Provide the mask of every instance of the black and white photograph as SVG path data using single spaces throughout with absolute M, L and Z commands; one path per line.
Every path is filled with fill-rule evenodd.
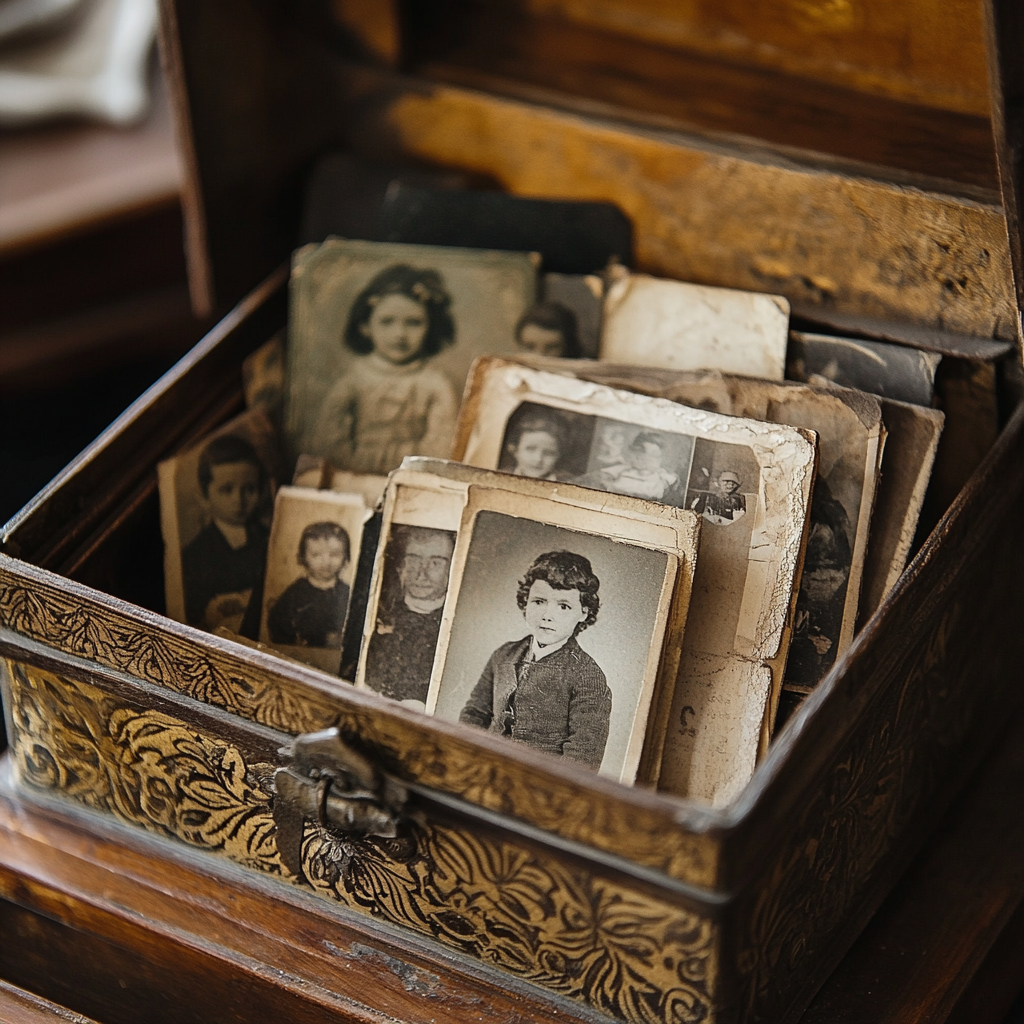
M 936 373 L 942 358 L 940 354 L 891 343 L 835 337 L 794 331 L 791 335 L 787 359 L 787 375 L 794 380 L 822 385 L 836 384 L 894 400 L 930 407 L 934 402 Z
M 701 515 L 707 523 L 717 526 L 728 526 L 736 523 L 756 507 L 760 470 L 757 459 L 749 447 L 741 445 L 698 438 L 694 441 L 693 455 L 685 501 L 686 506 Z
M 498 467 L 501 471 L 528 477 L 569 482 L 597 489 L 644 498 L 679 507 L 684 506 L 693 442 L 690 436 L 649 429 L 645 426 L 554 408 L 533 402 L 524 402 L 517 407 L 507 421 Z
M 355 567 L 358 559 L 364 521 L 369 515 L 360 496 L 313 492 L 305 488 L 282 487 L 277 494 L 268 553 L 260 634 L 260 640 L 294 658 L 336 674 L 339 666 L 341 646 Z
M 596 359 L 599 345 L 604 283 L 600 276 L 549 273 L 542 276 L 542 298 L 522 316 L 516 327 L 516 342 L 520 353 L 548 358 Z
M 558 415 L 579 440 L 571 454 L 554 463 L 547 475 L 653 502 L 666 501 L 701 516 L 701 551 L 681 655 L 673 722 L 688 707 L 685 728 L 668 730 L 658 784 L 674 793 L 721 805 L 748 781 L 762 746 L 762 726 L 782 687 L 784 657 L 793 629 L 788 617 L 808 515 L 816 462 L 816 437 L 810 430 L 686 406 L 660 397 L 605 386 L 572 375 L 571 364 L 562 362 L 557 373 L 497 357 L 485 357 L 475 364 L 458 428 L 454 457 L 477 467 L 498 469 L 520 453 L 521 441 L 508 432 L 513 419 L 527 403 Z M 590 418 L 594 428 L 586 442 L 580 418 Z M 585 452 L 587 472 L 579 476 Z M 579 362 L 584 377 L 588 362 Z
M 419 708 L 425 708 L 436 647 L 448 588 L 456 531 L 392 522 L 383 550 L 383 568 L 378 599 L 375 608 L 371 603 L 372 627 L 365 634 L 361 684 L 386 696 Z
M 511 353 L 518 350 L 517 330 L 536 299 L 537 259 L 532 254 L 330 239 L 322 244 L 304 247 L 294 254 L 291 279 L 286 432 L 292 452 L 321 456 L 337 469 L 367 474 L 387 474 L 407 455 L 449 456 L 460 397 L 472 359 L 483 353 Z
M 565 357 L 596 359 L 599 351 L 605 283 L 603 277 L 597 274 L 578 275 L 559 273 L 544 273 L 542 280 L 543 301 L 562 306 L 571 312 L 575 323 L 577 344 L 575 354 L 564 353 Z
M 178 620 L 211 632 L 222 628 L 256 641 L 258 636 L 265 567 L 274 493 L 283 468 L 274 428 L 262 409 L 241 415 L 187 451 L 158 465 L 158 476 L 165 555 L 165 588 L 168 615 Z
M 453 598 L 448 629 L 442 637 L 428 709 L 440 717 L 466 724 L 529 746 L 625 782 L 633 783 L 656 677 L 678 562 L 672 554 L 585 531 L 483 508 L 460 533 L 460 557 L 453 575 Z M 513 492 L 506 492 L 498 507 L 543 506 Z

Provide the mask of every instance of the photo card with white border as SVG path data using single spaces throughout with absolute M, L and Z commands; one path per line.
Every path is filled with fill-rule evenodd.
M 459 531 L 427 705 L 428 712 L 530 745 L 630 785 L 635 781 L 647 732 L 648 716 L 662 667 L 662 652 L 668 631 L 677 645 L 683 626 L 671 622 L 679 561 L 675 539 L 655 522 L 520 493 L 516 488 L 470 487 Z
M 657 779 L 679 665 L 684 630 L 689 607 L 703 519 L 694 512 L 631 496 L 596 491 L 571 484 L 534 479 L 486 470 L 447 460 L 411 457 L 404 460 L 398 479 L 409 487 L 414 481 L 406 474 L 415 472 L 468 486 L 508 490 L 534 498 L 559 501 L 576 509 L 614 513 L 631 520 L 656 524 L 662 544 L 669 545 L 679 561 L 669 626 L 662 652 L 661 666 L 637 777 L 639 783 L 653 783 Z
M 450 566 L 467 491 L 467 486 L 422 476 L 406 485 L 401 469 L 391 474 L 385 494 L 380 535 L 371 579 L 355 680 L 355 686 L 369 689 L 423 711 L 426 707 L 431 671 L 449 582 Z
M 539 257 L 534 254 L 328 238 L 325 242 L 302 247 L 293 254 L 290 288 L 285 433 L 292 456 L 302 453 L 324 457 L 337 469 L 383 475 L 396 468 L 404 456 L 417 454 L 448 457 L 461 393 L 472 359 L 486 352 L 516 352 L 515 327 L 536 298 Z
M 258 633 L 261 598 L 274 495 L 285 469 L 274 426 L 263 409 L 253 409 L 231 420 L 185 450 L 158 464 L 161 530 L 163 538 L 166 609 L 169 618 L 212 632 L 222 627 L 255 640 Z
M 283 653 L 334 674 L 338 673 L 346 617 L 349 607 L 354 571 L 358 561 L 364 524 L 371 514 L 360 496 L 282 486 L 277 494 L 268 552 L 259 640 Z
M 472 465 L 496 469 L 510 444 L 509 425 L 525 404 L 538 407 L 572 425 L 574 434 L 555 427 L 550 439 L 559 457 L 550 473 L 574 460 L 571 468 L 588 467 L 575 481 L 589 486 L 647 492 L 648 496 L 700 511 L 705 521 L 693 603 L 683 645 L 673 716 L 685 725 L 667 736 L 658 784 L 662 789 L 719 805 L 729 802 L 750 779 L 762 744 L 763 725 L 778 697 L 792 626 L 794 589 L 806 539 L 811 489 L 816 467 L 816 438 L 813 431 L 724 415 L 609 387 L 493 357 L 484 357 L 476 363 L 468 384 L 453 456 Z M 572 450 L 557 450 L 565 437 L 576 438 Z

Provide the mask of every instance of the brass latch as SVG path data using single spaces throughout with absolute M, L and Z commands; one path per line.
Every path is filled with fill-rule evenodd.
M 389 839 L 398 837 L 408 793 L 402 784 L 383 773 L 371 760 L 346 744 L 336 727 L 318 732 L 301 734 L 279 752 L 292 763 L 275 771 L 273 782 L 274 793 L 272 810 L 277 828 L 277 847 L 285 868 L 305 880 L 302 864 L 302 845 L 305 822 L 311 820 L 344 837 L 375 837 Z

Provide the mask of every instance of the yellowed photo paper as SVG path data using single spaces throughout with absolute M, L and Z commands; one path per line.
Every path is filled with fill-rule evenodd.
M 257 408 L 241 415 L 184 452 L 158 465 L 167 613 L 171 618 L 213 632 L 221 626 L 251 639 L 257 639 L 267 549 L 274 494 L 283 469 L 275 431 L 265 412 Z
M 606 361 L 679 370 L 713 369 L 773 380 L 784 378 L 790 308 L 787 300 L 780 296 L 705 286 L 622 271 L 610 286 L 605 297 L 599 359 Z
M 530 254 L 333 239 L 297 250 L 292 263 L 285 428 L 291 452 L 321 456 L 342 471 L 383 475 L 396 468 L 406 454 L 448 457 L 462 388 L 472 359 L 483 352 L 516 352 L 515 328 L 535 299 L 538 258 Z
M 282 486 L 277 495 L 268 552 L 259 640 L 292 657 L 337 675 L 339 669 L 343 634 L 364 525 L 370 514 L 360 496 Z
M 728 802 L 750 778 L 760 748 L 764 722 L 778 696 L 790 635 L 788 621 L 805 537 L 817 444 L 812 431 L 728 416 L 492 358 L 478 360 L 469 384 L 454 455 L 473 465 L 497 469 L 504 460 L 515 460 L 511 471 L 639 496 L 699 513 L 704 521 L 699 562 L 672 715 L 672 730 L 666 740 L 659 785 L 671 791 L 718 804 Z M 536 442 L 548 447 L 544 461 L 532 458 Z

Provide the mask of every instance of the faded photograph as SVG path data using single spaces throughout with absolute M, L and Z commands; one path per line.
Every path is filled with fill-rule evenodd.
M 274 430 L 264 413 L 259 410 L 244 414 L 189 451 L 159 466 L 162 529 L 165 545 L 165 575 L 168 615 L 211 632 L 222 627 L 251 639 L 257 639 L 273 494 L 281 465 Z
M 449 580 L 456 535 L 454 531 L 396 524 L 391 528 L 385 544 L 383 576 L 376 619 L 368 643 L 363 681 L 366 686 L 390 698 L 425 706 Z
M 586 473 L 594 428 L 594 417 L 559 410 L 536 403 L 523 403 L 509 418 L 504 435 L 498 469 L 505 472 L 537 479 L 569 481 Z
M 260 639 L 295 657 L 331 671 L 337 671 L 352 582 L 366 511 L 360 498 L 285 486 L 278 491 L 268 556 Z
M 599 349 L 604 291 L 604 279 L 597 274 L 579 275 L 556 273 L 544 273 L 542 280 L 543 301 L 557 304 L 567 309 L 572 313 L 575 325 L 578 350 L 573 356 L 565 352 L 567 357 L 597 359 Z
M 637 715 L 650 649 L 659 636 L 659 603 L 668 557 L 660 552 L 501 513 L 483 510 L 475 517 L 433 713 L 441 717 L 463 722 L 618 778 Z
M 786 683 L 811 686 L 819 681 L 835 661 L 842 626 L 853 552 L 853 531 L 849 515 L 841 502 L 833 496 L 827 479 L 820 473 L 815 483 L 810 512 L 810 525 L 793 634 L 786 669 Z
M 741 445 L 697 439 L 694 444 L 693 459 L 686 494 L 686 506 L 701 515 L 706 522 L 718 526 L 726 526 L 738 521 L 755 507 L 760 471 L 757 459 L 749 448 Z
M 516 341 L 519 349 L 530 354 L 551 358 L 579 358 L 581 353 L 577 317 L 573 310 L 563 303 L 549 300 L 533 305 L 520 320 L 516 328 Z
M 582 486 L 653 500 L 678 507 L 684 504 L 693 443 L 689 436 L 648 429 L 642 426 L 549 407 L 538 403 L 522 403 L 509 418 L 503 439 L 498 469 L 517 475 L 575 483 Z
M 287 432 L 293 451 L 324 457 L 337 469 L 367 474 L 387 474 L 407 455 L 449 456 L 460 395 L 472 358 L 484 352 L 515 352 L 517 326 L 534 301 L 536 270 L 530 255 L 329 239 L 326 243 L 297 252 L 292 271 Z

